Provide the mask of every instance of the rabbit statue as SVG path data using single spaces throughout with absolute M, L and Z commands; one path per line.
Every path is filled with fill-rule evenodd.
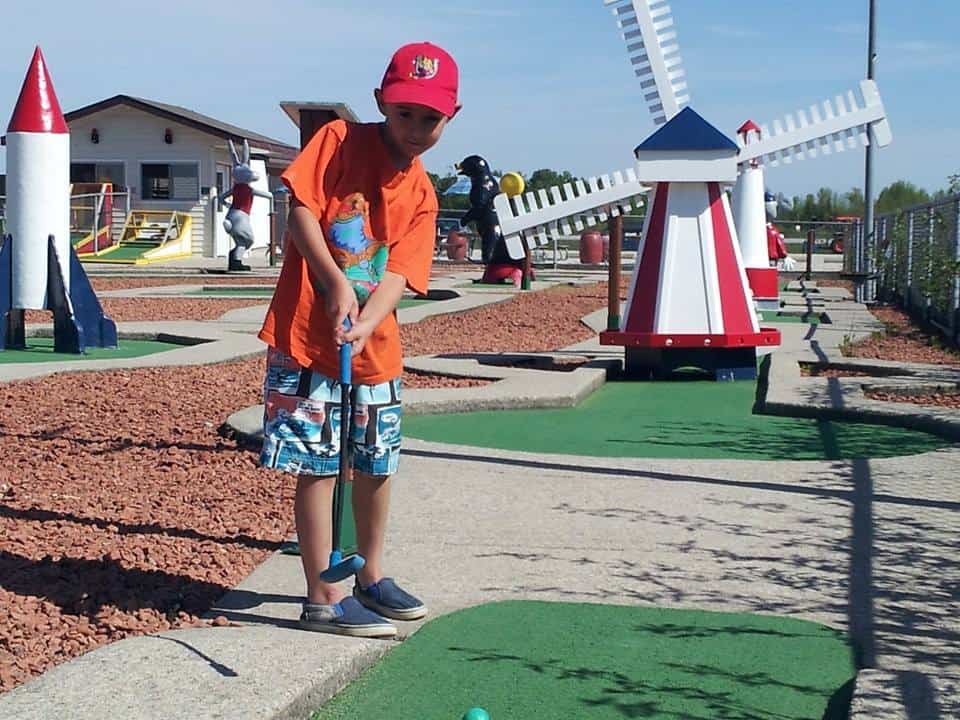
M 243 255 L 254 244 L 254 235 L 250 217 L 254 196 L 264 197 L 270 200 L 272 205 L 273 195 L 253 188 L 251 184 L 260 178 L 250 166 L 250 150 L 248 140 L 243 140 L 243 156 L 239 155 L 232 140 L 228 140 L 229 148 L 234 159 L 233 178 L 233 187 L 218 197 L 218 203 L 222 203 L 228 198 L 232 198 L 231 205 L 223 222 L 224 229 L 234 242 L 234 248 L 229 252 L 228 271 L 249 271 L 251 267 L 241 262 Z

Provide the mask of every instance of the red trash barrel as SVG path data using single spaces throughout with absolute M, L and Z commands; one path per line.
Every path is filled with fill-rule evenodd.
M 467 237 L 459 231 L 453 230 L 448 233 L 446 245 L 446 252 L 448 259 L 460 261 L 465 260 L 467 256 L 468 244 Z
M 580 237 L 579 254 L 581 264 L 601 264 L 603 260 L 603 240 L 600 232 L 596 230 L 587 230 L 582 233 Z

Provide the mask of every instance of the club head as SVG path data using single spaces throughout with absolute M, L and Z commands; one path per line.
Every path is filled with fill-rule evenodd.
M 365 564 L 365 559 L 358 554 L 353 555 L 341 560 L 339 552 L 335 551 L 331 556 L 331 561 L 329 567 L 320 573 L 319 578 L 322 581 L 328 583 L 336 583 L 356 574 Z

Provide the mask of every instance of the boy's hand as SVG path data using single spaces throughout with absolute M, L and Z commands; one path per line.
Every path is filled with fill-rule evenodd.
M 358 355 L 363 349 L 367 340 L 374 330 L 376 326 L 370 319 L 361 317 L 353 322 L 352 326 L 348 331 L 341 327 L 337 340 L 338 346 L 346 342 L 351 343 L 352 356 Z
M 347 279 L 341 275 L 340 279 L 334 282 L 326 294 L 326 311 L 333 324 L 334 336 L 338 346 L 345 342 L 342 338 L 344 319 L 349 317 L 354 326 L 358 322 L 359 307 L 355 292 Z

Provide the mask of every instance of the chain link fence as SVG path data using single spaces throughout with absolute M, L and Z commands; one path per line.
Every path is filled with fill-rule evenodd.
M 897 303 L 909 313 L 938 328 L 953 345 L 960 345 L 960 194 L 875 218 L 873 237 L 863 238 L 863 227 L 858 228 L 846 269 L 861 280 L 863 301 L 868 302 L 879 300 Z

